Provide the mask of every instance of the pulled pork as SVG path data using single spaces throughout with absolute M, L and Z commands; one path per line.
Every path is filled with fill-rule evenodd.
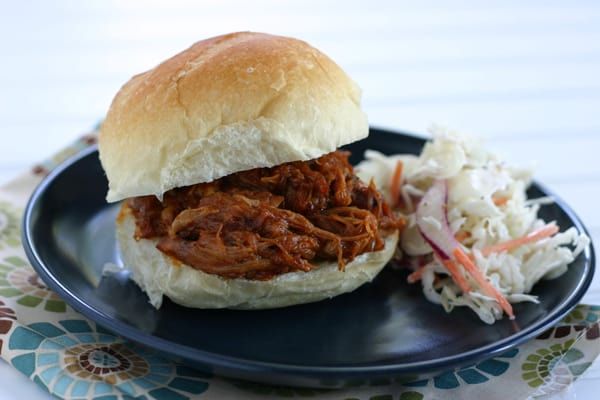
M 214 181 L 166 191 L 162 203 L 154 196 L 133 197 L 127 201 L 136 221 L 135 239 L 158 238 L 157 248 L 166 254 L 194 268 L 224 277 L 268 280 L 280 274 L 295 271 L 309 271 L 315 268 L 315 262 L 322 260 L 336 260 L 341 269 L 358 255 L 367 252 L 381 250 L 384 246 L 382 232 L 402 228 L 403 221 L 395 218 L 372 182 L 367 186 L 356 177 L 348 160 L 349 152 L 337 151 L 310 161 L 286 163 L 272 168 L 259 168 L 230 175 Z

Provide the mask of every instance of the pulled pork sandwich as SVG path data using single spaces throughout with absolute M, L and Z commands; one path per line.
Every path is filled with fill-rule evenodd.
M 368 136 L 367 118 L 360 108 L 360 89 L 332 60 L 300 40 L 257 33 L 236 33 L 201 41 L 149 71 L 132 78 L 116 95 L 101 129 L 99 141 L 100 158 L 109 182 L 108 202 L 124 200 L 117 221 L 117 235 L 124 265 L 132 271 L 132 279 L 148 294 L 151 304 L 159 308 L 165 295 L 180 305 L 199 308 L 271 308 L 316 301 L 348 292 L 373 279 L 393 255 L 402 222 L 396 219 L 373 184 L 363 183 L 354 173 L 347 153 L 336 148 Z

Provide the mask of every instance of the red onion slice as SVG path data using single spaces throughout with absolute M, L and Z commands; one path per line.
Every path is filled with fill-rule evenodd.
M 416 222 L 420 233 L 438 256 L 445 260 L 451 259 L 454 249 L 460 247 L 450 228 L 447 216 L 448 186 L 446 180 L 436 180 L 425 194 L 419 203 L 416 212 Z

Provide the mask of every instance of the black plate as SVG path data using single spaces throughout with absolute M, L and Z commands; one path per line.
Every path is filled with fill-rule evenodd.
M 105 204 L 107 182 L 99 162 L 96 149 L 92 148 L 63 164 L 42 182 L 33 194 L 25 212 L 23 235 L 27 255 L 42 279 L 74 308 L 105 327 L 127 338 L 152 347 L 216 374 L 272 383 L 305 386 L 340 386 L 354 381 L 413 375 L 459 366 L 497 355 L 534 336 L 555 323 L 577 304 L 590 284 L 594 268 L 594 254 L 591 246 L 573 262 L 568 271 L 557 280 L 540 282 L 532 292 L 540 297 L 541 304 L 515 304 L 516 321 L 501 320 L 492 326 L 484 325 L 471 310 L 459 309 L 447 315 L 441 307 L 427 302 L 417 287 L 405 284 L 406 274 L 387 268 L 372 282 L 351 293 L 317 303 L 263 311 L 206 310 L 187 309 L 168 301 L 157 311 L 148 303 L 145 295 L 124 274 L 100 279 L 105 262 L 119 262 L 114 235 L 114 222 L 117 206 Z M 367 139 L 346 147 L 353 152 L 352 162 L 358 162 L 365 149 L 370 148 L 389 153 L 418 153 L 425 142 L 421 138 L 373 129 Z M 546 220 L 556 220 L 563 230 L 573 226 L 585 232 L 581 222 L 565 203 L 557 199 L 556 204 L 543 207 L 540 213 Z M 528 193 L 533 197 L 548 195 L 547 190 L 535 184 Z

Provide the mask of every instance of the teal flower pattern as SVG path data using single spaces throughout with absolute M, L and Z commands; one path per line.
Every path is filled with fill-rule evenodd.
M 162 357 L 152 350 L 125 342 L 120 338 L 99 327 L 94 327 L 84 320 L 64 320 L 56 324 L 42 322 L 14 328 L 6 346 L 11 353 L 10 361 L 12 365 L 54 396 L 73 399 L 101 398 L 132 398 L 189 399 L 193 395 L 203 393 L 208 387 L 205 375 L 193 369 L 176 364 Z
M 471 385 L 484 383 L 495 377 L 497 377 L 505 373 L 510 368 L 510 360 L 518 354 L 519 350 L 516 348 L 506 352 L 499 356 L 483 361 L 477 364 L 450 371 L 437 375 L 430 379 L 425 379 L 404 383 L 403 385 L 409 387 L 426 387 L 431 385 L 437 389 L 455 389 L 462 385 Z
M 522 371 L 522 378 L 531 388 L 537 388 L 535 395 L 541 395 L 553 393 L 561 390 L 567 387 L 589 367 L 591 363 L 585 360 L 584 353 L 573 346 L 576 340 L 572 339 L 560 344 L 555 344 L 547 348 L 542 348 L 528 355 L 521 367 Z

